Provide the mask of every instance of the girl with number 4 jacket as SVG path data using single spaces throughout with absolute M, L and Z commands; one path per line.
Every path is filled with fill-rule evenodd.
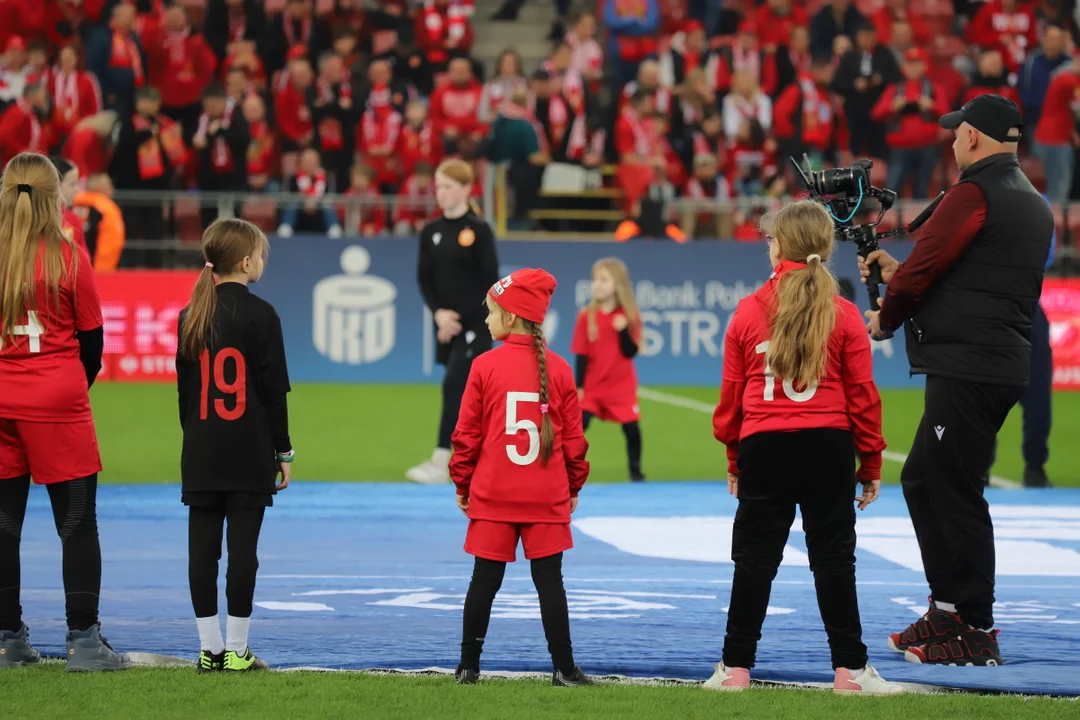
M 453 452 L 448 471 L 457 488 L 457 505 L 470 519 L 464 550 L 476 558 L 464 609 L 461 660 L 455 675 L 460 684 L 475 684 L 479 678 L 479 662 L 494 600 L 502 582 L 507 562 L 515 562 L 518 540 L 522 542 L 538 594 L 542 619 L 553 663 L 554 686 L 582 686 L 594 683 L 574 662 L 570 635 L 568 605 L 562 578 L 562 554 L 573 546 L 569 522 L 589 471 L 576 386 L 569 364 L 546 347 L 542 326 L 557 281 L 542 270 L 525 268 L 497 281 L 487 293 L 487 326 L 493 339 L 504 343 L 473 360 L 452 440 Z

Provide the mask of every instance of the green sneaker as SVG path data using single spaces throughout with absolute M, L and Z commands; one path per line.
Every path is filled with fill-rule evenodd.
M 215 654 L 204 650 L 201 651 L 197 662 L 196 669 L 199 674 L 205 673 L 223 671 L 225 653 Z
M 227 672 L 240 672 L 260 670 L 265 670 L 269 667 L 266 662 L 256 657 L 249 648 L 241 654 L 228 650 L 224 653 L 223 669 Z

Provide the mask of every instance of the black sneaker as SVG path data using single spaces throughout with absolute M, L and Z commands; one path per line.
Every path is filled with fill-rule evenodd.
M 929 643 L 939 639 L 957 635 L 962 631 L 965 625 L 956 613 L 938 609 L 931 599 L 930 607 L 924 616 L 901 632 L 890 634 L 888 641 L 889 647 L 898 652 L 904 652 L 912 647 Z
M 224 666 L 224 661 L 225 653 L 215 654 L 203 649 L 200 653 L 196 666 L 196 670 L 199 674 L 222 671 Z
M 638 469 L 631 468 L 629 474 L 631 482 L 645 482 L 646 478 L 644 474 Z
M 479 671 L 470 669 L 463 668 L 459 666 L 455 672 L 455 679 L 458 684 L 465 685 L 477 684 L 479 680 Z
M 587 675 L 579 667 L 575 666 L 573 672 L 567 675 L 558 670 L 553 671 L 552 682 L 553 686 L 560 687 L 568 687 L 589 686 L 597 684 L 595 680 Z
M 1026 467 L 1023 476 L 1023 486 L 1026 488 L 1051 488 L 1052 486 L 1043 468 Z
M 940 638 L 926 645 L 910 647 L 905 653 L 905 658 L 909 663 L 958 666 L 1000 666 L 1004 664 L 999 649 L 997 638 L 999 631 L 988 632 L 968 626 L 959 633 L 945 638 Z

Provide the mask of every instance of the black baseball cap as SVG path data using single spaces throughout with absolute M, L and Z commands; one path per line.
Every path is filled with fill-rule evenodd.
M 1017 142 L 1022 134 L 1023 124 L 1021 112 L 1016 104 L 1003 96 L 993 94 L 979 95 L 967 103 L 958 111 L 945 114 L 940 119 L 940 127 L 953 131 L 964 121 L 980 132 L 1001 143 Z M 1013 128 L 1017 128 L 1020 132 L 1009 134 Z

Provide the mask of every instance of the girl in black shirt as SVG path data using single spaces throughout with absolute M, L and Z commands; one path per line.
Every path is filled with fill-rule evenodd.
M 497 257 L 493 232 L 479 215 L 479 211 L 469 198 L 474 177 L 471 167 L 462 159 L 450 159 L 439 165 L 435 175 L 436 197 L 443 214 L 421 230 L 418 266 L 418 281 L 425 303 L 434 316 L 437 343 L 436 361 L 446 367 L 442 388 L 443 402 L 437 445 L 431 459 L 408 470 L 405 478 L 423 484 L 449 483 L 448 467 L 452 433 L 456 424 L 461 400 L 473 359 L 493 346 L 485 324 L 486 312 L 484 301 L 487 291 L 499 278 Z
M 183 431 L 182 470 L 182 501 L 189 506 L 189 585 L 200 636 L 201 650 L 197 669 L 201 672 L 263 670 L 267 665 L 246 646 L 258 565 L 256 552 L 265 508 L 272 505 L 274 493 L 288 487 L 294 455 L 289 438 L 286 396 L 290 389 L 280 320 L 272 305 L 250 293 L 248 286 L 263 274 L 268 248 L 267 238 L 255 225 L 235 218 L 214 221 L 202 237 L 206 264 L 195 286 L 189 306 L 180 314 L 176 363 L 180 420 Z M 226 589 L 228 606 L 227 643 L 222 637 L 217 612 L 218 568 L 226 519 L 229 556 Z

